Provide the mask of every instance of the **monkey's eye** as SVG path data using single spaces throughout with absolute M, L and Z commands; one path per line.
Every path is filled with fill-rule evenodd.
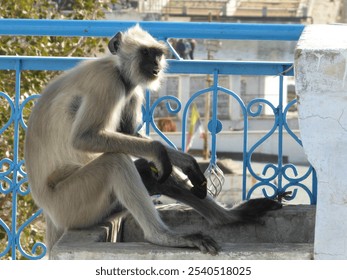
M 148 56 L 149 54 L 149 50 L 145 48 L 146 49 L 142 49 L 142 51 L 141 51 L 144 56 Z

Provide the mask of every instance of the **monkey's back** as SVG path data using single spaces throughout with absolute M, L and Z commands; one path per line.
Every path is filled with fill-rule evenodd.
M 95 89 L 86 88 L 91 81 L 89 80 L 99 81 L 95 86 L 102 87 L 102 80 L 106 72 L 112 75 L 112 66 L 113 62 L 109 59 L 102 58 L 82 64 L 59 76 L 46 87 L 33 109 L 29 119 L 25 142 L 25 165 L 29 181 L 34 199 L 38 202 L 42 192 L 45 192 L 47 188 L 47 177 L 58 168 L 70 164 L 78 164 L 83 165 L 100 154 L 82 152 L 74 148 L 72 142 L 72 133 L 74 121 L 78 110 L 83 100 L 90 91 Z M 98 73 L 95 69 L 101 69 Z

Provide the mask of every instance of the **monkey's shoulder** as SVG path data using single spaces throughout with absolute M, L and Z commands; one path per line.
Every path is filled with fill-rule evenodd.
M 92 74 L 105 74 L 105 73 L 109 74 L 113 72 L 114 70 L 118 68 L 117 65 L 118 56 L 113 56 L 108 55 L 94 59 L 83 61 L 70 71 L 75 72 L 81 72 L 90 71 L 94 73 Z

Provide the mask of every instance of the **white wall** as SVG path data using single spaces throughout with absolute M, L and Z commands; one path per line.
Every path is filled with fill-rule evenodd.
M 318 182 L 318 193 L 314 249 L 315 259 L 347 259 L 347 182 L 346 178 L 347 170 L 347 25 L 311 25 L 306 27 L 301 37 L 296 50 L 295 67 L 296 88 L 299 99 L 299 125 L 304 148 L 309 160 L 317 172 Z

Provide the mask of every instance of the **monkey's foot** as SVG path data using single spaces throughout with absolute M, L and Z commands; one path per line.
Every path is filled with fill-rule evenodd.
M 282 208 L 282 204 L 277 201 L 271 199 L 265 198 L 258 198 L 254 199 L 251 199 L 237 206 L 235 209 L 247 212 L 250 214 L 260 215 L 268 211 L 275 210 Z
M 159 234 L 155 235 L 150 235 L 144 238 L 150 242 L 161 246 L 165 246 L 181 248 L 198 248 L 201 252 L 205 254 L 207 253 L 213 255 L 217 255 L 220 248 L 218 244 L 214 239 L 207 235 L 205 235 L 199 232 L 195 233 L 187 234 L 182 235 L 181 233 L 176 233 L 169 231 Z
M 190 247 L 194 247 L 198 248 L 201 252 L 205 254 L 207 253 L 213 255 L 217 255 L 220 249 L 220 247 L 216 241 L 209 236 L 201 234 L 202 233 L 196 233 L 188 235 L 181 237 L 184 239 L 188 242 L 187 246 Z
M 240 216 L 240 221 L 243 222 L 255 222 L 262 223 L 260 219 L 259 218 L 269 211 L 276 210 L 282 208 L 282 204 L 277 201 L 271 199 L 265 198 L 257 198 L 255 199 L 251 199 L 239 205 L 231 210 L 232 211 L 234 210 L 238 212 Z
M 218 226 L 232 224 L 242 222 L 250 222 L 263 224 L 264 222 L 260 219 L 263 215 L 269 211 L 278 209 L 282 208 L 282 204 L 277 201 L 271 199 L 265 198 L 258 198 L 256 199 L 252 199 L 248 201 L 243 202 L 237 205 L 230 209 L 225 209 L 222 211 L 220 211 L 220 215 L 216 215 L 211 219 L 208 220 L 211 225 Z

